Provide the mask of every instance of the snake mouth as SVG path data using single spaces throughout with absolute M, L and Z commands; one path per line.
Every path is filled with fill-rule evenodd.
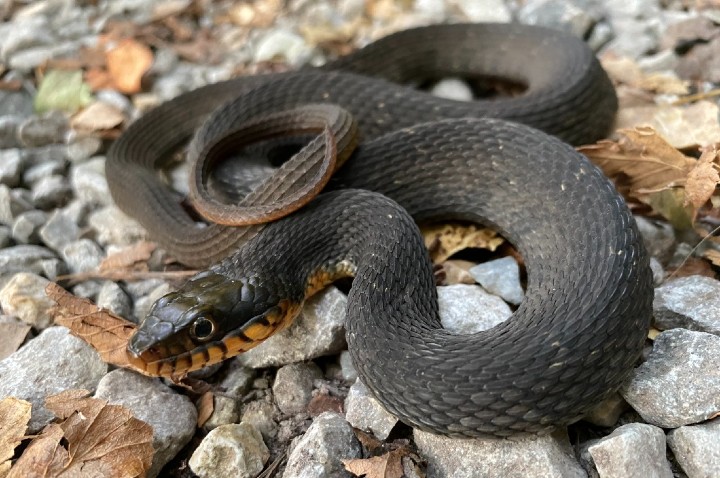
M 302 303 L 285 300 L 264 313 L 254 317 L 240 327 L 225 334 L 221 339 L 199 344 L 193 341 L 186 329 L 161 340 L 139 331 L 128 344 L 128 355 L 131 364 L 145 375 L 173 378 L 180 378 L 191 372 L 213 365 L 252 349 L 274 334 L 288 326 L 299 313 Z

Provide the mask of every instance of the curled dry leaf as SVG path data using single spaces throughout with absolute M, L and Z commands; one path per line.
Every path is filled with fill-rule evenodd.
M 713 249 L 708 249 L 703 252 L 703 257 L 707 259 L 714 265 L 720 267 L 720 251 Z
M 30 330 L 31 326 L 18 320 L 0 323 L 0 337 L 3 337 L 0 341 L 0 360 L 2 360 L 16 351 L 21 346 Z
M 119 42 L 117 46 L 107 52 L 106 57 L 107 68 L 118 90 L 124 93 L 138 93 L 141 89 L 141 81 L 142 77 L 148 70 L 152 64 L 153 60 L 153 55 L 151 50 L 146 46 L 132 39 L 128 38 Z
M 31 415 L 31 410 L 32 406 L 29 402 L 12 397 L 7 397 L 0 401 L 0 477 L 5 477 L 10 469 L 11 465 L 11 460 L 14 455 L 15 449 L 20 443 L 24 437 Z
M 72 126 L 76 129 L 90 132 L 106 130 L 114 128 L 120 125 L 125 119 L 121 111 L 111 105 L 100 101 L 96 101 L 88 106 L 72 118 Z
M 581 146 L 578 150 L 590 158 L 609 177 L 614 180 L 619 191 L 627 198 L 636 199 L 649 205 L 657 212 L 665 217 L 678 229 L 686 229 L 692 226 L 698 209 L 711 197 L 719 178 L 717 174 L 718 158 L 714 150 L 706 152 L 700 161 L 684 155 L 670 144 L 651 127 L 635 127 L 637 128 L 618 130 L 620 139 L 616 141 L 603 140 L 593 145 Z
M 107 310 L 101 309 L 88 300 L 74 296 L 55 283 L 49 283 L 46 288 L 46 294 L 58 304 L 51 311 L 56 323 L 69 328 L 72 334 L 82 339 L 92 346 L 100 355 L 101 359 L 106 362 L 120 367 L 129 368 L 143 374 L 143 368 L 137 365 L 137 360 L 127 352 L 127 343 L 137 328 L 135 324 L 113 314 Z
M 39 436 L 32 441 L 11 470 L 8 477 L 46 476 L 51 477 L 58 476 L 91 477 L 105 476 L 120 477 L 138 477 L 145 476 L 151 465 L 154 452 L 152 445 L 153 430 L 149 424 L 135 418 L 129 410 L 119 405 L 109 405 L 107 401 L 87 397 L 89 392 L 82 390 L 70 390 L 48 397 L 45 404 L 62 422 L 49 424 Z
M 104 271 L 122 269 L 131 269 L 140 264 L 144 270 L 148 269 L 146 262 L 150 259 L 152 253 L 156 248 L 156 244 L 148 241 L 140 241 L 123 248 L 114 253 L 107 256 L 99 265 L 99 270 Z
M 717 185 L 720 181 L 720 176 L 718 173 L 718 166 L 717 162 L 718 156 L 716 148 L 709 148 L 704 150 L 701 156 L 697 161 L 695 166 L 688 174 L 685 190 L 685 205 L 692 204 L 695 208 L 699 208 L 705 204 L 713 194 Z
M 214 396 L 213 392 L 209 390 L 202 394 L 196 406 L 198 410 L 197 423 L 197 427 L 202 427 L 209 418 L 210 418 L 214 411 Z
M 473 224 L 441 224 L 439 225 L 429 225 L 421 228 L 424 238 L 425 244 L 429 251 L 433 263 L 438 264 L 445 261 L 454 254 L 466 248 L 480 248 L 495 251 L 505 240 L 494 230 L 477 226 Z
M 367 478 L 401 478 L 404 476 L 402 462 L 402 457 L 409 453 L 406 448 L 400 448 L 389 452 L 383 455 L 364 459 L 356 459 L 342 460 L 346 470 L 357 476 L 364 476 Z

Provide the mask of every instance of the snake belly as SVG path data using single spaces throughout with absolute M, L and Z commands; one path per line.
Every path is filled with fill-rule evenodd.
M 151 349 L 156 360 L 148 365 L 157 375 L 182 373 L 239 353 L 284 324 L 311 290 L 342 275 L 355 275 L 348 302 L 347 339 L 353 361 L 363 381 L 386 408 L 412 426 L 451 436 L 506 436 L 516 433 L 541 434 L 574 421 L 618 388 L 639 357 L 651 316 L 652 290 L 649 260 L 628 207 L 602 173 L 558 137 L 574 143 L 594 140 L 606 133 L 617 105 L 611 85 L 589 50 L 580 42 L 563 34 L 526 26 L 452 25 L 403 32 L 336 64 L 356 72 L 306 71 L 264 78 L 240 79 L 186 94 L 144 117 L 117 141 L 108 155 L 108 180 L 118 206 L 141 221 L 172 253 L 193 266 L 225 258 L 152 306 L 130 349 L 141 355 Z M 168 152 L 199 126 L 198 117 L 209 110 L 207 103 L 228 101 L 198 128 L 190 153 L 255 116 L 322 101 L 339 104 L 355 116 L 362 143 L 329 185 L 330 190 L 294 214 L 267 225 L 242 228 L 214 225 L 198 227 L 152 172 Z M 487 331 L 459 336 L 441 329 L 431 266 L 414 220 L 465 219 L 495 227 L 518 248 L 526 263 L 528 278 L 525 298 L 510 319 Z M 467 73 L 459 60 L 473 52 L 459 40 L 494 40 L 497 47 L 482 60 L 464 59 L 490 76 L 508 77 L 528 84 L 525 96 L 503 100 L 465 103 L 437 99 L 386 81 L 356 74 L 363 68 L 397 82 L 428 71 Z M 439 56 L 451 42 L 456 48 L 450 60 Z M 228 90 L 250 88 L 250 93 L 233 98 Z M 419 48 L 420 55 L 404 54 L 399 48 Z M 531 58 L 512 59 L 512 52 L 529 53 Z M 507 119 L 544 129 L 548 134 Z

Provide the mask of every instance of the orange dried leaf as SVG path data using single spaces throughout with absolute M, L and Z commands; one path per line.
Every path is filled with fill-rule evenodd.
M 104 271 L 120 269 L 130 269 L 138 263 L 142 263 L 149 260 L 153 251 L 156 249 L 156 244 L 148 241 L 139 241 L 139 242 L 123 248 L 116 252 L 107 256 L 99 265 L 99 270 Z
M 15 322 L 0 323 L 0 337 L 3 337 L 0 341 L 0 361 L 15 352 L 22 344 L 31 328 L 31 325 L 18 321 Z
M 443 224 L 425 226 L 421 228 L 426 246 L 430 252 L 430 256 L 434 263 L 442 263 L 455 253 L 467 248 L 480 248 L 493 251 L 504 242 L 504 239 L 491 229 L 476 226 L 472 224 L 468 225 L 462 224 Z
M 73 117 L 71 123 L 74 128 L 78 130 L 87 131 L 91 132 L 111 129 L 120 125 L 125 119 L 121 111 L 111 105 L 100 101 L 96 101 L 85 108 Z
M 713 249 L 708 249 L 703 252 L 703 257 L 709 260 L 713 265 L 718 266 L 720 267 L 720 251 Z
M 407 450 L 401 448 L 387 453 L 383 455 L 364 459 L 356 459 L 342 460 L 346 470 L 357 476 L 364 476 L 367 478 L 401 478 L 404 476 L 402 464 L 402 457 L 408 453 Z
M 135 361 L 127 352 L 127 344 L 137 327 L 134 323 L 128 321 L 96 306 L 88 300 L 76 297 L 54 283 L 50 283 L 46 288 L 46 294 L 58 304 L 51 311 L 56 323 L 70 329 L 71 333 L 89 343 L 100 355 L 102 360 L 108 363 L 122 367 L 130 368 L 143 374 L 142 369 L 134 365 Z
M 89 477 L 103 476 L 136 477 L 145 476 L 151 465 L 154 452 L 152 445 L 152 427 L 143 421 L 136 419 L 128 409 L 119 405 L 108 405 L 107 401 L 87 397 L 87 391 L 71 390 L 49 397 L 45 406 L 65 421 L 48 425 L 39 436 L 34 439 L 12 469 L 9 477 L 32 476 L 66 476 Z
M 153 55 L 151 50 L 146 46 L 134 40 L 128 38 L 119 42 L 117 46 L 107 52 L 106 59 L 108 70 L 118 90 L 124 93 L 138 93 L 141 89 L 141 78 L 148 70 L 152 64 L 153 60 Z
M 10 469 L 11 463 L 15 448 L 18 446 L 24 437 L 31 415 L 31 410 L 32 406 L 29 402 L 12 397 L 8 397 L 0 401 L 0 477 L 4 477 Z
M 691 204 L 696 208 L 703 206 L 710 198 L 713 194 L 717 185 L 720 181 L 720 177 L 715 162 L 717 159 L 717 150 L 709 148 L 704 151 L 694 167 L 688 174 L 686 185 L 685 205 Z
M 580 146 L 578 150 L 590 158 L 609 178 L 616 178 L 622 175 L 630 180 L 630 194 L 634 197 L 638 197 L 649 192 L 663 190 L 684 184 L 688 174 L 697 161 L 684 155 L 668 143 L 650 127 L 638 127 L 633 129 L 625 129 L 617 131 L 621 137 L 617 142 L 604 140 L 592 145 Z
M 197 405 L 198 413 L 197 423 L 198 427 L 202 427 L 212 414 L 214 410 L 214 394 L 210 391 L 206 391 L 200 398 Z

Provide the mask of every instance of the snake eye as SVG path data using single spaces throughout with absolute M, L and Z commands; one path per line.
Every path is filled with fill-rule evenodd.
M 195 319 L 190 328 L 190 334 L 192 338 L 202 342 L 210 339 L 213 335 L 215 331 L 216 327 L 215 323 L 212 319 L 205 316 L 201 316 Z

